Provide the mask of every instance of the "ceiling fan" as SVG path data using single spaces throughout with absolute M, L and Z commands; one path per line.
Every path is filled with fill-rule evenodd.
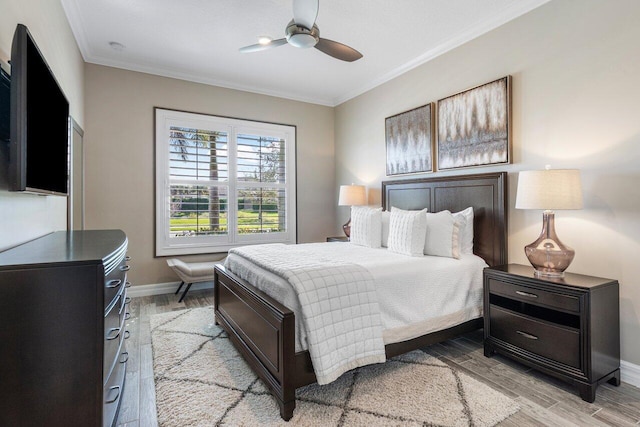
M 326 54 L 343 61 L 352 62 L 362 58 L 362 54 L 356 50 L 344 44 L 324 38 L 320 38 L 320 32 L 318 27 L 315 23 L 319 7 L 319 0 L 293 0 L 293 14 L 294 18 L 287 24 L 285 31 L 285 38 L 274 40 L 267 38 L 261 38 L 259 43 L 243 47 L 238 50 L 243 53 L 255 52 L 273 48 L 286 44 L 301 48 L 307 48 L 314 47 Z

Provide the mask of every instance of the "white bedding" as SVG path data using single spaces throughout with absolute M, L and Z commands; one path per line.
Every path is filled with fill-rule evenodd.
M 305 331 L 308 348 L 318 384 L 328 384 L 344 373 L 357 367 L 386 361 L 385 350 L 382 334 L 382 326 L 374 281 L 372 276 L 366 268 L 351 262 L 325 258 L 312 251 L 307 251 L 296 245 L 270 244 L 231 249 L 228 254 L 242 258 L 275 275 L 289 283 L 297 296 L 299 303 L 299 311 L 295 317 L 302 320 L 300 329 Z
M 316 258 L 340 263 L 346 260 L 366 268 L 373 277 L 380 308 L 383 330 L 383 339 L 385 344 L 404 341 L 432 332 L 454 326 L 482 315 L 482 271 L 486 264 L 480 257 L 463 253 L 459 259 L 429 256 L 413 257 L 393 253 L 384 248 L 376 249 L 341 242 L 331 243 L 316 243 L 297 245 L 303 250 L 313 254 Z M 300 304 L 291 284 L 274 274 L 257 266 L 237 255 L 230 253 L 225 263 L 228 269 L 294 311 L 296 315 L 296 352 L 308 349 L 306 333 L 301 323 Z

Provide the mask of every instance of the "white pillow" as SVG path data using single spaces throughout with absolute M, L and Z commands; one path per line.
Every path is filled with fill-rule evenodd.
M 392 207 L 390 217 L 388 244 L 388 249 L 393 252 L 413 256 L 422 256 L 425 242 L 426 232 L 426 209 L 419 211 L 407 211 Z
M 427 224 L 426 231 L 426 237 L 424 247 L 424 254 L 429 255 L 456 258 L 460 257 L 458 246 L 458 225 L 454 219 L 450 211 L 446 210 L 436 213 L 426 213 Z
M 377 248 L 381 248 L 381 236 L 382 232 L 381 215 L 382 208 L 372 208 L 364 206 L 352 206 L 351 211 L 351 223 L 350 242 L 354 244 L 368 247 Z
M 381 243 L 382 247 L 388 247 L 389 234 L 390 220 L 390 215 L 391 215 L 389 211 L 384 211 L 381 213 L 382 229 L 382 238 Z
M 472 207 L 469 207 L 453 214 L 454 219 L 458 222 L 459 228 L 459 248 L 461 254 L 473 254 L 474 223 L 474 212 Z

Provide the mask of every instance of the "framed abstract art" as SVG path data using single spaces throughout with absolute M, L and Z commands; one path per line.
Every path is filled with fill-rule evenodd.
M 433 144 L 434 136 L 433 125 L 434 121 L 433 112 L 433 103 L 429 104 L 392 116 L 385 119 L 386 159 L 386 176 L 425 172 L 431 172 L 433 168 Z
M 437 170 L 443 170 L 486 165 L 505 164 L 511 162 L 511 76 L 502 78 L 442 99 L 437 102 L 438 113 L 437 126 Z

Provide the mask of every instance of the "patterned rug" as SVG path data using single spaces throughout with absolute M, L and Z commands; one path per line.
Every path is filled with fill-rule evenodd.
M 520 409 L 513 400 L 419 350 L 395 358 L 383 364 L 372 365 L 350 371 L 331 384 L 323 386 L 313 384 L 297 390 L 297 401 L 293 419 L 287 423 L 280 418 L 278 407 L 266 388 L 235 350 L 226 335 L 213 321 L 213 307 L 191 309 L 150 316 L 158 421 L 160 426 L 429 426 L 492 426 Z

